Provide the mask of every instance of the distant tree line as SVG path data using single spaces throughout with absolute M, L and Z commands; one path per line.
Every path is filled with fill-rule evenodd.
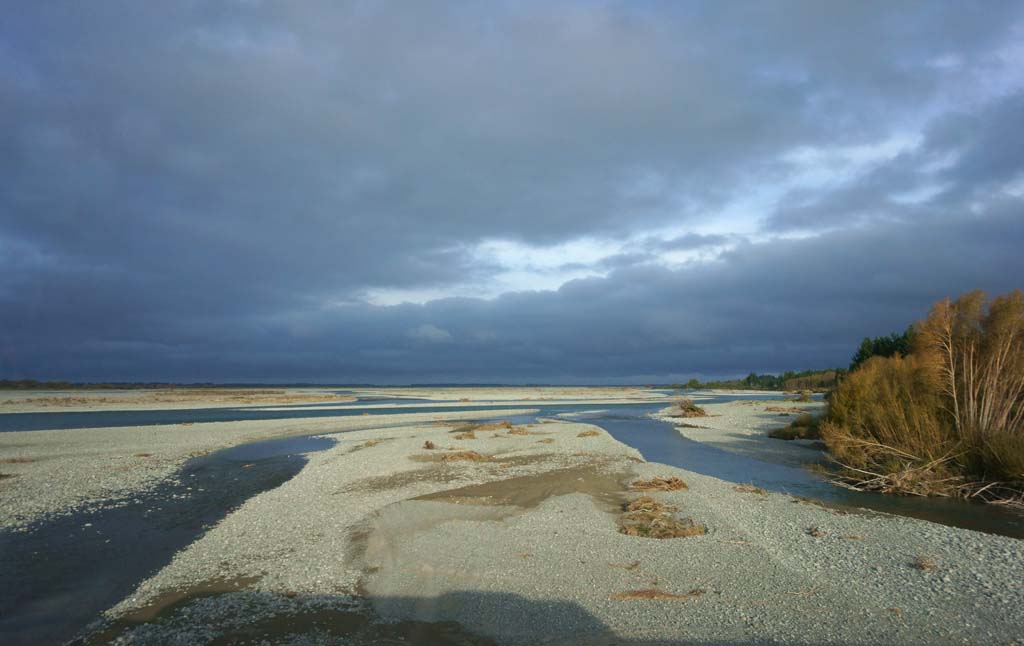
M 701 382 L 696 379 L 692 379 L 685 384 L 679 384 L 675 387 L 690 389 L 738 389 L 776 391 L 797 390 L 827 390 L 835 387 L 844 372 L 841 368 L 820 370 L 788 371 L 778 374 L 764 374 L 750 373 L 746 377 L 738 379 Z
M 852 359 L 849 370 L 853 371 L 867 360 L 874 356 L 891 357 L 896 355 L 905 356 L 909 355 L 912 351 L 915 333 L 913 324 L 902 333 L 893 333 L 887 336 L 871 338 L 864 338 Z

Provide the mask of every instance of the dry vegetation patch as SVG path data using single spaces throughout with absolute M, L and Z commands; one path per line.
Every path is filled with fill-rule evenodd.
M 762 488 L 756 486 L 751 484 L 738 484 L 733 486 L 733 489 L 738 492 L 743 493 L 757 494 L 763 496 L 767 496 L 767 491 Z
M 0 463 L 5 464 L 22 464 L 33 463 L 38 461 L 37 459 L 29 458 L 9 458 L 0 460 Z
M 660 502 L 649 496 L 643 496 L 626 504 L 624 508 L 625 512 L 620 522 L 619 532 L 631 536 L 660 539 L 696 536 L 706 534 L 707 530 L 705 526 L 697 523 L 690 518 L 676 518 L 673 514 L 678 508 Z
M 913 559 L 912 566 L 916 569 L 922 571 L 932 571 L 938 569 L 938 564 L 934 559 L 928 556 L 918 555 Z
M 470 430 L 470 431 L 461 432 L 454 435 L 454 439 L 459 440 L 473 440 L 477 439 L 474 431 Z
M 424 442 L 423 449 L 428 450 L 432 450 L 436 449 L 436 446 L 432 441 L 428 440 Z
M 537 443 L 549 444 L 554 442 L 555 440 L 552 438 L 543 438 L 545 439 L 538 440 Z
M 706 591 L 702 589 L 695 589 L 685 594 L 680 594 L 672 593 L 654 588 L 646 589 L 631 590 L 619 593 L 613 596 L 617 599 L 637 599 L 656 600 L 679 599 L 695 599 L 703 595 Z
M 577 437 L 579 438 L 592 437 L 600 435 L 600 432 L 596 430 L 586 430 L 578 433 Z
M 697 405 L 690 399 L 683 399 L 678 402 L 678 411 L 676 412 L 676 416 L 685 418 L 702 417 L 708 416 L 707 412 L 701 407 Z
M 483 455 L 475 451 L 467 450 L 465 451 L 456 451 L 442 454 L 440 457 L 441 461 L 445 462 L 466 461 L 478 462 L 491 461 L 491 457 L 489 456 Z
M 684 481 L 677 477 L 662 477 L 658 476 L 648 480 L 640 480 L 634 481 L 631 485 L 631 489 L 638 491 L 668 491 L 687 490 L 688 486 Z
M 488 431 L 512 429 L 514 425 L 508 421 L 500 421 L 498 422 L 490 423 L 477 426 L 475 430 L 482 431 Z
M 821 439 L 820 420 L 808 413 L 801 413 L 791 424 L 785 427 L 772 430 L 768 433 L 769 437 L 785 440 L 804 439 Z

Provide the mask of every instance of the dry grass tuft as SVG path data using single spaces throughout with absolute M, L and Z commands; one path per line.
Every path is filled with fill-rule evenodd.
M 738 484 L 733 486 L 734 490 L 741 493 L 746 493 L 757 494 L 763 496 L 767 496 L 767 491 L 759 487 L 755 486 L 751 484 Z
M 916 569 L 922 571 L 932 571 L 938 569 L 938 564 L 933 558 L 925 556 L 919 555 L 913 559 L 912 566 Z
M 599 436 L 601 432 L 594 430 L 587 430 L 581 432 L 576 436 L 580 438 Z
M 517 435 L 524 436 L 532 434 L 527 430 L 521 427 L 513 427 L 508 429 L 508 435 Z
M 683 399 L 678 402 L 678 409 L 676 416 L 685 418 L 702 417 L 707 417 L 707 412 L 703 408 L 697 405 L 691 399 Z
M 706 534 L 707 530 L 705 526 L 694 522 L 691 518 L 676 519 L 672 514 L 677 508 L 661 503 L 649 496 L 643 496 L 632 501 L 625 506 L 625 513 L 620 523 L 619 532 L 631 536 L 660 539 L 696 536 Z
M 676 594 L 652 588 L 648 589 L 631 590 L 616 594 L 613 598 L 620 599 L 644 599 L 649 600 L 672 599 L 695 599 L 705 594 L 705 590 L 701 589 L 695 589 L 685 594 Z
M 423 449 L 429 450 L 433 450 L 436 449 L 436 446 L 432 441 L 428 440 L 424 442 Z
M 148 458 L 153 456 L 153 454 L 151 453 L 138 453 L 134 454 L 134 457 L 143 458 Z
M 454 435 L 454 439 L 459 440 L 473 440 L 477 439 L 473 430 L 462 432 Z
M 827 536 L 827 532 L 816 526 L 808 528 L 807 534 L 815 538 L 822 538 Z
M 652 497 L 644 495 L 626 504 L 624 509 L 628 512 L 637 512 L 657 514 L 658 513 L 669 513 L 677 510 L 676 507 L 659 502 Z
M 545 438 L 537 441 L 539 442 L 537 443 L 550 444 L 556 441 L 552 438 Z
M 513 424 L 508 421 L 501 421 L 497 422 L 477 426 L 475 430 L 482 431 L 489 431 L 511 429 L 513 428 Z
M 370 439 L 372 440 L 368 440 L 361 445 L 363 448 L 367 448 L 372 447 L 376 445 L 381 441 L 379 440 L 374 440 Z
M 687 490 L 688 486 L 684 481 L 677 477 L 669 477 L 667 478 L 658 476 L 649 480 L 639 480 L 632 483 L 631 489 L 638 491 L 666 491 Z
M 482 462 L 491 460 L 491 457 L 483 455 L 474 451 L 457 451 L 453 452 L 447 453 L 441 455 L 441 460 L 445 462 L 465 461 Z

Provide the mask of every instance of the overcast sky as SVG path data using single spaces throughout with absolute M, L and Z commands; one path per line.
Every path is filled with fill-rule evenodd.
M 0 377 L 91 380 L 371 382 L 651 382 L 846 365 L 861 338 L 903 329 L 939 298 L 979 287 L 996 294 L 1024 284 L 1024 2 L 402 2 L 51 1 L 8 6 L 0 32 Z

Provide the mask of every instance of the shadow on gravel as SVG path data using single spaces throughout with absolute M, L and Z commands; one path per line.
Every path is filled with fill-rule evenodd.
M 203 535 L 206 530 L 252 496 L 278 486 L 295 476 L 307 461 L 300 453 L 326 449 L 335 443 L 332 439 L 306 437 L 255 443 L 237 447 L 192 460 L 175 477 L 154 491 L 106 503 L 101 507 L 34 523 L 22 531 L 0 531 L 0 644 L 59 644 L 73 637 L 103 612 L 131 593 L 139 583 L 170 562 L 175 553 Z
M 622 636 L 574 601 L 539 601 L 508 593 L 460 591 L 431 598 L 395 597 L 360 598 L 320 596 L 286 596 L 250 591 L 223 594 L 196 594 L 164 607 L 159 613 L 143 611 L 146 622 L 128 617 L 77 643 L 83 646 L 100 646 L 125 637 L 132 643 L 191 643 L 220 644 L 301 642 L 352 645 L 373 644 L 439 646 L 491 646 L 500 642 L 487 635 L 498 635 L 501 643 L 561 645 L 580 644 L 590 645 L 655 646 L 695 643 L 682 638 L 630 638 Z M 671 606 L 670 612 L 686 612 L 689 601 L 624 600 L 616 603 L 632 604 L 640 614 L 644 605 L 657 616 Z M 767 639 L 759 641 L 699 641 L 704 646 L 750 646 L 777 642 Z M 479 633 L 448 617 L 469 615 L 479 628 Z

